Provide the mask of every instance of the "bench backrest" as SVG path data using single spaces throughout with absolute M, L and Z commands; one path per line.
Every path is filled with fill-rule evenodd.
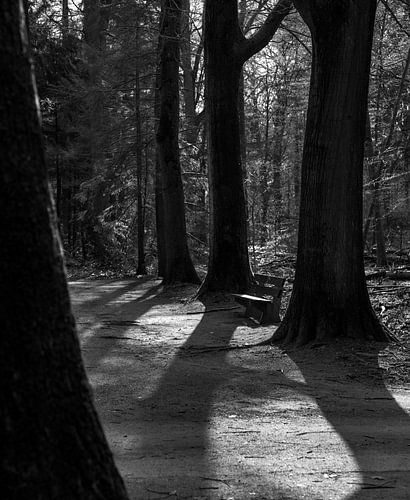
M 252 290 L 255 294 L 264 296 L 268 296 L 277 298 L 281 297 L 285 281 L 285 278 L 259 274 L 255 274 L 254 277 L 255 282 L 252 285 Z

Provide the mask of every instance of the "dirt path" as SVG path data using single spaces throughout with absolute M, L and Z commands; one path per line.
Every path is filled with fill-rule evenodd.
M 258 327 L 240 316 L 240 309 L 202 313 L 204 305 L 198 302 L 187 304 L 183 301 L 194 289 L 179 288 L 164 293 L 158 281 L 99 280 L 71 282 L 70 287 L 86 368 L 94 391 L 96 404 L 117 463 L 126 483 L 131 499 L 187 498 L 192 499 L 410 499 L 410 390 L 405 381 L 396 381 L 394 386 L 387 384 L 389 371 L 382 368 L 396 356 L 393 348 L 374 344 L 360 345 L 339 344 L 286 352 L 278 347 L 257 347 L 246 349 L 224 350 L 225 346 L 255 343 L 270 337 L 273 327 Z M 208 309 L 234 307 L 234 304 L 211 304 Z M 222 349 L 207 352 L 212 345 Z

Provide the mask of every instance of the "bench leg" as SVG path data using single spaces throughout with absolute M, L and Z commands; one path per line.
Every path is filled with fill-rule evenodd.
M 248 301 L 245 312 L 245 316 L 252 318 L 258 322 L 258 323 L 262 324 L 262 320 L 264 316 L 266 313 L 266 305 L 270 305 L 268 304 L 264 304 L 257 307 L 256 306 L 252 301 Z
M 261 324 L 264 325 L 279 323 L 281 322 L 279 314 L 280 305 L 280 301 L 276 299 L 273 303 L 267 304 L 263 315 L 260 321 Z

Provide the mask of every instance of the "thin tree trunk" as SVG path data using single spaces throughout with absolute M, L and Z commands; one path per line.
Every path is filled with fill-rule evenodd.
M 368 211 L 368 215 L 365 222 L 363 232 L 363 239 L 364 245 L 366 248 L 366 244 L 371 222 L 373 216 L 374 208 L 374 201 L 372 200 Z
M 61 162 L 59 150 L 59 129 L 58 110 L 56 106 L 55 113 L 55 118 L 54 129 L 55 137 L 54 137 L 56 148 L 55 160 L 56 180 L 56 200 L 55 200 L 57 219 L 58 226 L 60 229 L 61 219 L 62 195 L 62 183 L 61 166 Z
M 99 137 L 98 132 L 102 126 L 104 109 L 101 105 L 101 96 L 97 89 L 100 84 L 101 77 L 100 72 L 100 61 L 105 47 L 106 29 L 108 21 L 109 7 L 98 0 L 84 0 L 83 35 L 85 57 L 87 65 L 87 72 L 86 83 L 88 87 L 87 111 L 88 133 L 85 143 L 87 168 L 82 180 L 88 181 L 97 174 L 96 168 L 101 158 L 101 153 L 98 141 Z M 105 194 L 106 185 L 103 179 L 91 192 L 87 202 L 85 226 L 87 237 L 92 249 L 95 258 L 101 263 L 106 264 L 106 242 L 100 216 L 108 205 L 108 198 Z
M 140 100 L 140 68 L 139 45 L 139 28 L 137 25 L 136 32 L 136 47 L 135 82 L 135 103 L 136 151 L 137 191 L 137 251 L 138 257 L 136 275 L 146 275 L 145 254 L 145 232 L 144 215 L 142 179 L 143 175 L 142 142 L 141 123 Z
M 163 284 L 170 284 L 178 282 L 200 283 L 194 267 L 188 249 L 186 229 L 184 197 L 181 173 L 178 139 L 179 129 L 179 60 L 180 50 L 179 43 L 182 0 L 163 0 L 160 26 L 159 89 L 160 98 L 159 123 L 157 133 L 158 154 L 160 167 L 164 222 L 165 256 L 166 263 Z
M 63 39 L 65 39 L 68 33 L 69 27 L 69 11 L 68 0 L 62 0 L 62 27 Z
M 155 174 L 154 185 L 155 195 L 155 216 L 156 232 L 157 254 L 157 271 L 158 277 L 165 277 L 166 261 L 165 236 L 164 209 L 163 192 L 162 188 L 161 171 L 159 156 L 159 148 L 156 146 L 155 155 Z M 160 44 L 158 44 L 158 65 L 155 77 L 155 98 L 154 111 L 156 124 L 159 124 L 160 110 L 160 91 L 159 87 L 160 83 L 159 58 Z
M 190 17 L 190 0 L 181 0 L 182 7 L 181 16 L 181 63 L 183 74 L 183 84 L 184 110 L 186 122 L 186 127 L 184 135 L 185 139 L 190 146 L 196 145 L 199 131 L 199 123 L 195 107 L 195 86 L 191 58 L 191 40 Z
M 269 203 L 272 192 L 270 185 L 270 176 L 269 167 L 271 160 L 271 155 L 269 138 L 270 126 L 270 109 L 271 105 L 269 89 L 266 89 L 265 118 L 264 145 L 264 159 L 260 169 L 260 181 L 259 185 L 261 201 L 261 211 L 260 220 L 261 224 L 260 231 L 260 241 L 261 245 L 265 245 L 269 236 L 268 225 L 268 217 Z
M 387 335 L 378 321 L 371 306 L 366 286 L 363 259 L 362 219 L 363 161 L 369 71 L 376 0 L 322 2 L 318 0 L 295 0 L 295 5 L 309 26 L 312 35 L 313 51 L 311 82 L 302 169 L 301 202 L 297 261 L 294 288 L 285 318 L 273 338 L 300 344 L 339 336 L 366 339 L 387 340 Z
M 369 179 L 371 184 L 372 200 L 371 204 L 373 209 L 374 219 L 374 233 L 376 244 L 377 265 L 381 267 L 386 267 L 388 266 L 386 253 L 384 233 L 382 219 L 380 197 L 380 181 L 381 171 L 380 167 L 377 167 L 378 163 L 375 153 L 371 131 L 369 114 L 367 111 L 366 126 L 365 152 L 368 162 L 368 167 Z
M 302 149 L 302 124 L 297 116 L 295 120 L 295 131 L 294 154 L 295 156 L 293 168 L 294 197 L 294 206 L 297 214 L 299 210 L 300 200 L 300 163 L 302 155 L 301 153 Z
M 57 499 L 127 499 L 125 488 L 115 466 L 92 402 L 77 339 L 63 267 L 62 256 L 48 184 L 34 80 L 28 54 L 27 39 L 24 28 L 23 1 L 4 3 L 0 11 L 0 113 L 0 152 L 2 160 L 0 170 L 0 211 L 2 220 L 0 226 L 0 318 L 2 329 L 0 340 L 0 370 L 1 380 L 0 429 L 2 447 L 0 468 L 2 472 L 1 493 L 4 498 Z
M 282 197 L 282 172 L 281 172 L 283 156 L 283 140 L 285 131 L 287 108 L 287 100 L 286 89 L 277 89 L 277 103 L 274 115 L 273 122 L 274 127 L 273 130 L 272 153 L 273 175 L 273 184 L 272 188 L 273 200 L 275 211 L 275 229 L 279 231 L 283 216 Z

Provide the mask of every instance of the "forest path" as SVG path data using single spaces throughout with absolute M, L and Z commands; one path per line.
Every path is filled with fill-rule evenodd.
M 409 346 L 338 343 L 313 349 L 292 350 L 269 346 L 230 350 L 222 349 L 229 345 L 253 344 L 270 337 L 275 327 L 258 327 L 240 315 L 240 308 L 203 313 L 205 306 L 199 302 L 185 302 L 195 289 L 183 286 L 164 291 L 157 280 L 92 280 L 70 282 L 70 288 L 86 369 L 94 391 L 96 405 L 117 464 L 126 483 L 131 499 L 324 499 L 410 499 L 410 393 L 408 380 L 395 379 L 394 384 L 388 384 L 390 370 L 399 356 L 401 364 L 410 362 Z M 233 303 L 207 304 L 208 309 L 236 307 Z M 219 350 L 205 351 L 211 346 L 220 346 Z

